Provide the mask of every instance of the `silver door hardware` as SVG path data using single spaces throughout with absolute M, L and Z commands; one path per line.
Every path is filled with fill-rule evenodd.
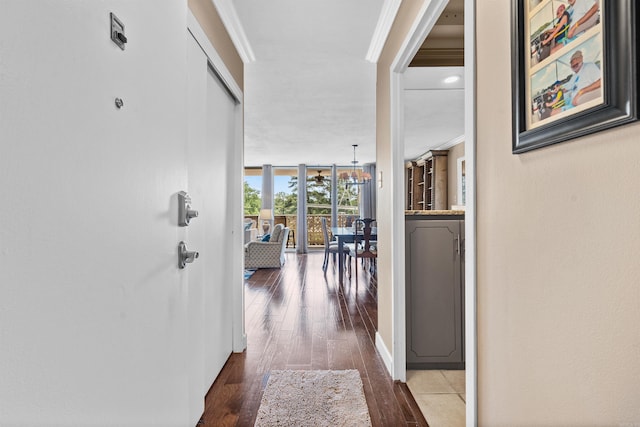
M 188 251 L 184 242 L 182 240 L 179 244 L 179 268 L 184 269 L 187 263 L 191 263 L 200 256 L 197 251 Z
M 188 226 L 191 219 L 198 216 L 198 211 L 191 209 L 191 199 L 189 195 L 183 191 L 178 192 L 179 216 L 179 226 Z
M 112 13 L 110 13 L 111 27 L 111 38 L 113 42 L 117 45 L 123 50 L 125 49 L 125 44 L 127 43 L 127 39 L 124 33 L 124 24 Z

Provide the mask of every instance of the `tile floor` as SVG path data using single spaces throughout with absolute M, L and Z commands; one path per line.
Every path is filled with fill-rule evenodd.
M 407 385 L 430 427 L 465 427 L 466 399 L 465 392 L 465 370 L 407 370 Z

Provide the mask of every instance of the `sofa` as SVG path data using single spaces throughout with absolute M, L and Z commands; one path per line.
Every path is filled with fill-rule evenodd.
M 246 269 L 269 268 L 279 268 L 285 263 L 285 251 L 290 229 L 282 224 L 276 224 L 272 232 L 269 241 L 252 241 L 245 244 L 245 250 L 244 254 L 245 258 L 244 263 Z

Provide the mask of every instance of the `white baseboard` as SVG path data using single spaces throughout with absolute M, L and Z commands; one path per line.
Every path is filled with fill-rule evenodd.
M 378 332 L 376 332 L 375 340 L 377 349 L 383 360 L 385 366 L 390 375 L 393 377 L 393 358 L 392 356 Z
M 239 343 L 235 343 L 234 345 L 233 352 L 236 353 L 242 353 L 247 347 L 247 335 L 243 333 Z

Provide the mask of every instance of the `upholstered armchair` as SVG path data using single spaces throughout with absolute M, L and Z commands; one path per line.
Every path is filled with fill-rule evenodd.
M 269 242 L 256 241 L 250 242 L 245 245 L 245 268 L 253 269 L 254 268 L 279 268 L 284 264 L 285 260 L 284 253 L 289 233 L 289 229 L 282 224 L 276 224 L 271 234 Z

